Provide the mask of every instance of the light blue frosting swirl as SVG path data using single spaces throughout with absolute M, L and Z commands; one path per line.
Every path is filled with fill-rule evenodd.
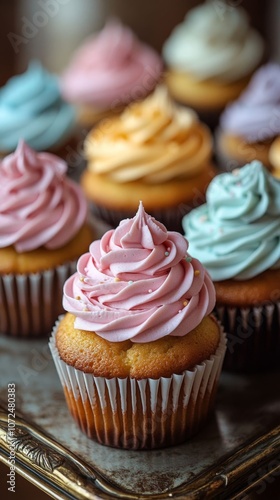
M 182 222 L 185 235 L 189 242 L 189 253 L 199 259 L 206 268 L 214 281 L 229 279 L 244 280 L 252 278 L 269 269 L 280 269 L 280 182 L 271 175 L 260 162 L 255 161 L 231 173 L 220 174 L 213 179 L 208 188 L 206 195 L 207 203 L 193 210 L 183 218 Z
M 47 71 L 37 62 L 32 62 L 25 73 L 12 77 L 0 90 L 0 150 L 3 152 L 10 152 L 15 150 L 20 139 L 24 139 L 32 148 L 39 151 L 51 149 L 59 146 L 70 136 L 73 131 L 75 123 L 75 112 L 72 106 L 63 101 L 61 96 L 57 77 Z

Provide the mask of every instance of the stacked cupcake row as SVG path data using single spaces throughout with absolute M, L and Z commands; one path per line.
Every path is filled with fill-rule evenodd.
M 56 325 L 49 343 L 71 413 L 85 434 L 104 444 L 128 448 L 153 448 L 181 443 L 198 431 L 211 413 L 226 348 L 225 326 L 228 344 L 225 368 L 244 370 L 271 369 L 278 366 L 280 353 L 279 331 L 280 325 L 279 279 L 280 255 L 280 184 L 260 163 L 255 162 L 231 173 L 220 174 L 213 179 L 207 191 L 207 203 L 193 210 L 182 219 L 186 235 L 170 230 L 145 212 L 141 202 L 135 218 L 125 220 L 98 240 L 85 226 L 86 204 L 79 186 L 65 176 L 65 164 L 54 155 L 37 153 L 21 143 L 15 153 L 2 160 L 0 166 L 3 176 L 2 235 L 6 246 L 1 261 L 8 266 L 1 278 L 2 319 L 8 326 L 7 333 L 18 334 L 23 327 L 26 336 L 33 333 L 30 324 L 47 333 L 58 315 L 59 287 L 63 286 L 63 309 L 68 312 Z M 67 268 L 71 248 L 75 257 L 87 246 L 90 250 L 79 257 L 76 273 Z M 57 271 L 59 260 L 66 261 L 61 273 Z
M 245 11 L 241 8 L 226 7 L 221 19 L 214 2 L 207 2 L 189 12 L 183 24 L 176 28 L 164 44 L 163 53 L 166 69 L 160 55 L 138 40 L 131 31 L 116 21 L 109 22 L 102 31 L 85 42 L 59 78 L 49 74 L 40 64 L 32 63 L 26 73 L 12 78 L 0 91 L 0 109 L 3 120 L 0 126 L 0 149 L 2 157 L 14 151 L 20 139 L 24 139 L 34 150 L 53 152 L 67 161 L 69 174 L 78 180 L 87 162 L 87 170 L 80 181 L 95 214 L 115 227 L 123 218 L 135 214 L 140 198 L 148 211 L 168 227 L 182 232 L 181 218 L 189 211 L 205 201 L 205 192 L 210 181 L 221 170 L 230 170 L 258 158 L 275 175 L 279 175 L 279 140 L 280 128 L 277 108 L 279 97 L 278 83 L 280 66 L 275 63 L 265 64 L 250 78 L 254 70 L 262 60 L 263 43 L 260 37 L 249 25 Z M 239 83 L 243 81 L 239 94 L 245 88 L 237 100 L 228 104 L 238 94 L 229 92 L 230 97 L 219 104 L 220 120 L 214 135 L 210 132 L 208 119 L 201 120 L 203 106 L 197 106 L 195 101 L 179 98 L 169 81 L 177 78 L 179 72 L 184 75 L 184 89 L 188 92 L 195 84 L 205 99 L 210 101 L 214 85 L 218 96 L 224 95 L 220 88 L 229 89 L 234 76 Z M 210 29 L 215 20 L 215 34 Z M 192 46 L 191 54 L 185 49 Z

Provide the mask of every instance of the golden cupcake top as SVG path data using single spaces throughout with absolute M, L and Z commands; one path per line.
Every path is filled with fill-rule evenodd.
M 280 136 L 278 136 L 273 142 L 269 150 L 269 160 L 272 167 L 272 174 L 277 178 L 280 180 Z
M 152 184 L 165 182 L 173 179 L 190 177 L 197 175 L 208 167 L 212 152 L 212 139 L 209 129 L 201 123 L 193 110 L 176 104 L 171 100 L 165 87 L 160 85 L 151 95 L 144 100 L 133 104 L 126 108 L 122 114 L 102 122 L 90 132 L 85 141 L 85 155 L 88 161 L 88 169 L 96 174 L 103 176 L 109 176 L 114 182 L 121 183 L 140 180 Z

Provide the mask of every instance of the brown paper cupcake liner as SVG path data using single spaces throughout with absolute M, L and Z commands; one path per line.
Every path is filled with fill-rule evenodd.
M 62 302 L 62 293 L 65 280 L 75 272 L 76 268 L 76 260 L 49 270 L 43 271 L 39 273 L 25 274 L 9 274 L 0 276 L 0 332 L 15 337 L 32 338 L 45 335 L 49 335 L 56 320 L 59 314 L 63 313 Z
M 123 379 L 116 378 L 108 379 L 80 371 L 66 364 L 60 357 L 55 342 L 57 323 L 53 331 L 49 345 L 60 380 L 63 387 L 68 407 L 74 419 L 83 432 L 89 437 L 104 445 L 128 449 L 152 449 L 175 445 L 181 443 L 195 434 L 204 423 L 212 410 L 226 347 L 226 337 L 222 328 L 220 342 L 215 354 L 204 362 L 196 366 L 190 371 L 186 371 L 179 375 L 175 374 L 168 378 L 138 380 L 129 378 Z
M 249 308 L 244 308 L 221 306 L 216 306 L 215 311 L 217 317 L 224 327 L 227 333 L 228 343 L 223 369 L 231 371 L 255 372 L 272 369 L 276 368 L 280 366 L 280 302 L 275 302 Z

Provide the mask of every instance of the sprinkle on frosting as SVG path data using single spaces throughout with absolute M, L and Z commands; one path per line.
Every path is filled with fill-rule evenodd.
M 5 247 L 13 245 L 18 252 L 29 251 L 43 246 L 49 249 L 54 249 L 62 247 L 76 235 L 84 223 L 87 215 L 87 204 L 80 187 L 66 176 L 67 164 L 56 156 L 48 153 L 38 153 L 33 150 L 21 140 L 15 152 L 5 157 L 0 163 L 0 247 Z
M 246 280 L 258 275 L 268 269 L 280 269 L 280 182 L 274 178 L 260 162 L 255 161 L 243 167 L 236 173 L 226 173 L 216 176 L 209 185 L 206 195 L 207 203 L 195 209 L 183 218 L 183 226 L 185 234 L 189 241 L 189 251 L 197 256 L 209 272 L 214 281 L 229 279 Z M 201 216 L 206 216 L 207 220 L 204 224 L 200 223 Z M 229 197 L 229 192 L 234 192 L 234 197 Z
M 234 175 L 238 176 L 240 174 L 240 170 L 241 169 L 237 168 L 233 170 L 232 173 Z
M 215 302 L 215 293 L 213 284 L 200 262 L 194 258 L 187 263 L 185 257 L 189 244 L 182 235 L 176 232 L 168 232 L 165 226 L 146 213 L 141 202 L 135 218 L 123 220 L 116 229 L 106 232 L 102 238 L 91 244 L 89 253 L 85 254 L 79 259 L 76 272 L 64 285 L 63 307 L 76 316 L 75 327 L 95 332 L 105 339 L 116 342 L 128 339 L 134 342 L 147 342 L 169 335 L 182 336 L 194 329 L 213 309 Z M 78 294 L 81 298 L 89 311 L 83 311 L 84 305 L 75 299 Z M 90 284 L 80 281 L 79 276 L 88 276 Z M 169 247 L 170 253 L 167 259 L 165 256 L 165 250 Z M 103 285 L 99 284 L 102 278 L 108 280 Z M 193 278 L 197 269 L 200 274 Z M 129 281 L 134 283 L 130 286 L 126 286 Z M 181 314 L 177 315 L 179 309 Z M 114 280 L 118 277 L 119 281 Z

